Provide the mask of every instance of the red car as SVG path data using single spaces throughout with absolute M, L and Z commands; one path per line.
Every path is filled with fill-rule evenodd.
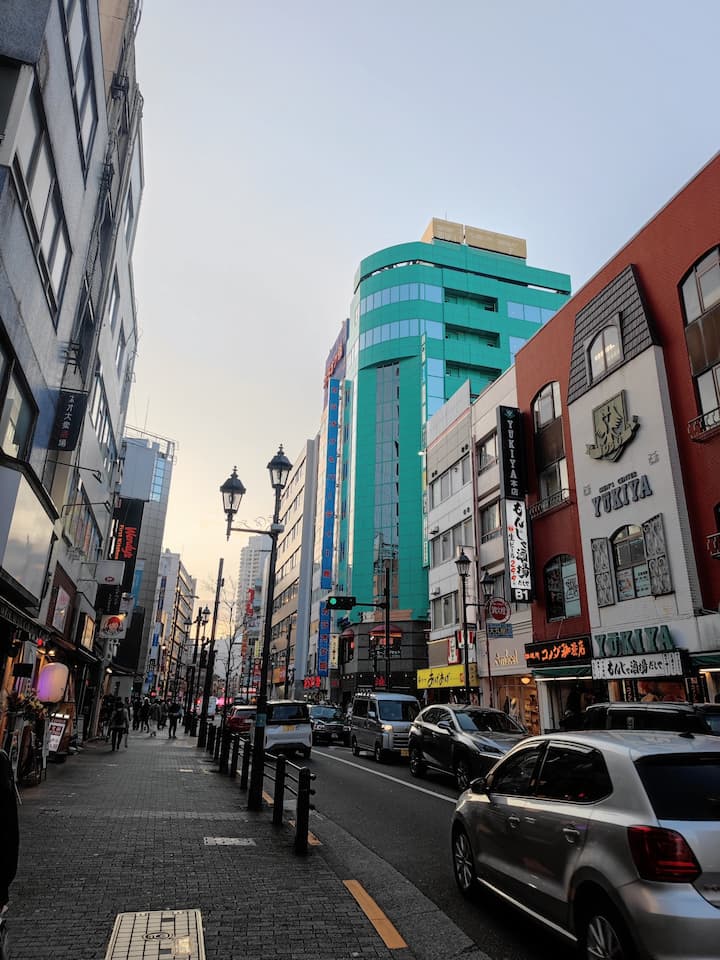
M 256 707 L 251 705 L 237 705 L 232 707 L 227 719 L 227 729 L 233 733 L 248 734 L 252 728 L 256 717 Z

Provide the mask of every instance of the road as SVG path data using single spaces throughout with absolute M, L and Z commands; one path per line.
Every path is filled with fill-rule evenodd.
M 451 778 L 430 774 L 424 779 L 411 777 L 406 761 L 377 764 L 368 754 L 354 758 L 348 748 L 314 746 L 311 764 L 317 775 L 315 805 L 318 812 L 335 822 L 401 873 L 461 928 L 464 933 L 495 960 L 571 960 L 573 953 L 565 942 L 491 894 L 481 894 L 472 902 L 465 901 L 457 890 L 453 876 L 450 852 L 450 819 L 458 793 Z

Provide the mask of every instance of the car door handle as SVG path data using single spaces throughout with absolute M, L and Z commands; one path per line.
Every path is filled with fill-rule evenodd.
M 520 824 L 520 818 L 516 816 L 512 815 L 507 818 L 507 822 L 512 829 L 516 829 Z
M 580 832 L 575 826 L 569 825 L 564 827 L 562 831 L 568 843 L 575 843 L 580 837 Z

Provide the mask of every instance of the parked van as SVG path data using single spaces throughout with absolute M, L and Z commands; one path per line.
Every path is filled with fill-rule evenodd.
M 414 696 L 398 693 L 374 691 L 356 694 L 353 700 L 350 730 L 350 741 L 353 754 L 357 757 L 362 750 L 371 752 L 377 761 L 381 762 L 391 755 L 407 757 L 410 726 L 420 710 L 420 704 Z
M 267 704 L 265 735 L 265 750 L 276 752 L 298 752 L 306 759 L 311 756 L 312 740 L 312 727 L 307 703 L 303 701 L 285 700 L 269 700 Z M 257 733 L 258 728 L 256 726 L 253 735 Z

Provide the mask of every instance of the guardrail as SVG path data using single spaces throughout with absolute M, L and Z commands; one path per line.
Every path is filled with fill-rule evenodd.
M 311 799 L 315 792 L 311 785 L 316 776 L 309 768 L 299 766 L 289 761 L 285 756 L 266 752 L 264 776 L 273 781 L 273 825 L 282 826 L 283 822 L 285 793 L 296 796 L 294 852 L 304 856 L 308 851 L 309 813 L 314 808 Z M 249 738 L 226 730 L 222 731 L 209 726 L 206 749 L 219 764 L 219 772 L 235 779 L 240 764 L 240 790 L 247 790 L 253 750 Z

